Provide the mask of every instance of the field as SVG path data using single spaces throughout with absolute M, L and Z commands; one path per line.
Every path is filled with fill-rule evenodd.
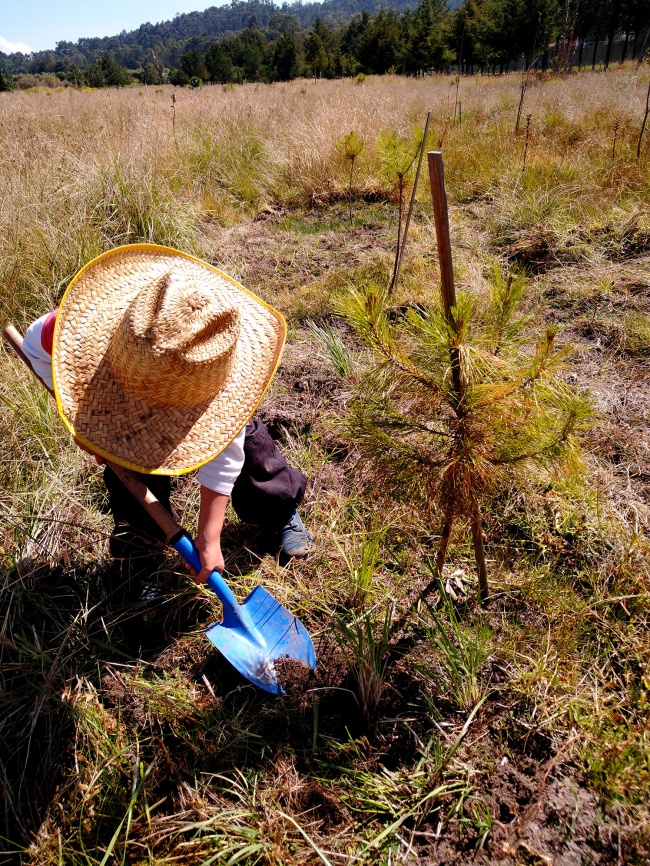
M 239 598 L 260 582 L 298 615 L 314 637 L 320 665 L 313 679 L 288 682 L 286 697 L 267 696 L 240 679 L 204 638 L 203 628 L 221 617 L 218 601 L 197 587 L 171 553 L 158 579 L 162 596 L 126 605 L 114 596 L 107 544 L 110 528 L 99 468 L 72 444 L 43 390 L 6 351 L 0 352 L 0 765 L 4 821 L 0 829 L 0 861 L 35 864 L 465 864 L 643 864 L 650 858 L 650 568 L 648 539 L 650 478 L 650 141 L 640 140 L 649 70 L 629 64 L 606 72 L 534 78 L 527 90 L 516 135 L 521 77 L 391 77 L 174 91 L 169 87 L 100 91 L 26 91 L 0 94 L 0 301 L 3 320 L 20 328 L 54 306 L 79 266 L 113 246 L 147 240 L 173 246 L 210 260 L 282 311 L 290 326 L 283 364 L 259 412 L 289 459 L 311 478 L 301 513 L 316 538 L 316 552 L 305 562 L 281 568 L 263 534 L 228 516 L 224 542 L 227 573 Z M 571 475 L 533 464 L 495 484 L 482 500 L 491 597 L 481 608 L 468 526 L 460 519 L 452 531 L 441 585 L 415 605 L 419 591 L 432 580 L 441 524 L 439 506 L 391 479 L 360 449 L 348 416 L 370 350 L 341 313 L 352 289 L 388 285 L 395 254 L 400 199 L 395 153 L 414 152 L 428 110 L 433 110 L 428 148 L 443 150 L 457 286 L 483 304 L 501 275 L 523 274 L 524 335 L 515 352 L 529 353 L 542 327 L 558 326 L 557 342 L 566 352 L 560 380 L 590 402 Z M 440 278 L 425 161 L 397 289 L 390 299 L 390 321 L 439 308 Z M 189 529 L 195 526 L 199 486 L 191 476 L 180 478 L 173 496 L 178 518 Z M 365 146 L 352 162 L 342 141 L 352 130 Z

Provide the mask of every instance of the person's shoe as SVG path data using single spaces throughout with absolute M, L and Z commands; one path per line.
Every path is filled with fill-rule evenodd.
M 278 551 L 281 558 L 288 559 L 301 559 L 306 558 L 313 549 L 314 545 L 314 541 L 312 536 L 304 525 L 297 511 L 294 511 L 290 518 L 280 532 Z

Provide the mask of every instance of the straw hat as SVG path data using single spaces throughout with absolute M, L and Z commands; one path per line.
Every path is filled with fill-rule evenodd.
M 258 406 L 278 366 L 286 334 L 286 323 L 280 314 L 227 275 L 207 263 L 172 249 L 148 243 L 119 247 L 92 260 L 72 280 L 61 302 L 53 340 L 53 372 L 57 405 L 64 422 L 81 442 L 109 460 L 138 471 L 157 474 L 182 474 L 200 466 L 219 454 L 238 434 Z

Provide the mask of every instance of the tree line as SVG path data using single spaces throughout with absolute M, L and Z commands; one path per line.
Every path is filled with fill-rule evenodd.
M 253 19 L 239 33 L 213 40 L 205 36 L 189 39 L 177 65 L 168 68 L 155 54 L 131 72 L 108 54 L 83 67 L 62 63 L 52 70 L 35 68 L 32 72 L 53 71 L 59 78 L 74 84 L 96 87 L 126 85 L 135 78 L 145 84 L 199 85 L 204 82 L 227 84 L 249 81 L 287 81 L 301 76 L 332 77 L 393 73 L 410 75 L 444 71 L 455 65 L 467 73 L 478 71 L 504 71 L 510 68 L 583 65 L 600 58 L 605 67 L 614 59 L 614 45 L 618 45 L 616 60 L 639 56 L 647 48 L 650 19 L 650 0 L 479 0 L 465 0 L 459 8 L 451 11 L 444 0 L 421 0 L 415 8 L 403 11 L 379 9 L 375 14 L 365 11 L 342 24 L 328 24 L 318 16 L 310 28 L 301 28 L 298 19 L 289 12 L 275 12 L 265 27 Z M 0 79 L 0 89 L 7 78 L 6 73 Z
M 18 53 L 7 55 L 0 54 L 0 66 L 10 73 L 55 73 L 73 65 L 82 68 L 108 54 L 126 68 L 132 70 L 143 68 L 147 63 L 159 61 L 167 68 L 179 67 L 180 55 L 191 48 L 200 47 L 203 51 L 211 43 L 225 36 L 232 36 L 249 27 L 272 33 L 276 28 L 273 20 L 276 15 L 291 14 L 301 31 L 307 31 L 318 16 L 329 25 L 339 25 L 364 11 L 375 13 L 385 4 L 385 0 L 323 0 L 319 2 L 282 2 L 280 6 L 271 0 L 232 0 L 229 4 L 189 13 L 178 14 L 171 20 L 155 24 L 144 23 L 135 30 L 108 37 L 86 37 L 75 41 L 59 41 L 53 50 L 41 51 L 29 56 Z M 390 0 L 390 6 L 398 11 L 413 7 L 419 0 Z M 457 6 L 461 0 L 449 0 Z

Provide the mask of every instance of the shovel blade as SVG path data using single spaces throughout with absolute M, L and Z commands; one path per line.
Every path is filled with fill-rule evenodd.
M 300 621 L 284 607 L 263 587 L 258 585 L 251 592 L 240 607 L 241 615 L 236 623 L 229 626 L 219 623 L 210 626 L 206 631 L 206 636 L 230 663 L 248 680 L 264 690 L 277 694 L 284 693 L 275 669 L 274 660 L 286 657 L 296 660 L 314 669 L 316 665 L 316 658 L 312 640 Z

